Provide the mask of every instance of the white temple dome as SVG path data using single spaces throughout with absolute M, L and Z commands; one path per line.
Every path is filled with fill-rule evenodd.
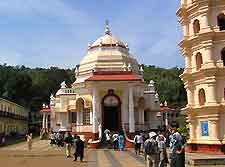
M 93 48 L 104 46 L 103 47 L 117 46 L 121 47 L 126 48 L 126 44 L 119 39 L 115 37 L 110 34 L 105 34 L 105 35 L 99 38 L 92 44 L 91 43 L 90 49 Z
M 84 80 L 93 71 L 128 71 L 128 67 L 126 70 L 124 67 L 130 65 L 130 71 L 132 71 L 136 73 L 139 73 L 139 65 L 136 59 L 129 53 L 129 49 L 127 44 L 121 41 L 120 39 L 113 36 L 112 35 L 108 24 L 106 24 L 105 30 L 105 34 L 99 38 L 94 42 L 93 43 L 88 45 L 88 51 L 86 55 L 84 56 L 79 65 L 79 75 L 76 82 L 81 82 L 78 80 Z

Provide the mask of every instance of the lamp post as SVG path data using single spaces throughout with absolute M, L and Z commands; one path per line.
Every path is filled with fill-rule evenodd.
M 168 124 L 168 113 L 167 115 L 168 110 L 166 110 L 165 115 L 165 125 L 167 128 Z M 167 107 L 167 101 L 165 101 L 164 104 L 165 107 Z

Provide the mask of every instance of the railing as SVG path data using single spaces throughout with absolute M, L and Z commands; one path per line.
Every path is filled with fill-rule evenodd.
M 62 89 L 62 93 L 65 94 L 75 94 L 75 90 L 71 88 L 64 88 L 66 89 Z
M 0 110 L 0 117 L 11 118 L 12 119 L 24 121 L 27 121 L 29 119 L 25 116 L 23 116 L 16 114 L 12 113 Z

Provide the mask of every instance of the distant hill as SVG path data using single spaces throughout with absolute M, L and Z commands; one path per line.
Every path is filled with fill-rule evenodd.
M 0 97 L 2 97 L 10 100 L 29 108 L 33 111 L 37 111 L 42 105 L 42 103 L 49 103 L 49 98 L 51 93 L 56 93 L 60 86 L 60 83 L 65 80 L 68 85 L 74 82 L 74 70 L 68 69 L 60 69 L 56 67 L 52 67 L 47 69 L 41 68 L 28 68 L 24 66 L 16 66 L 0 65 Z M 144 65 L 144 79 L 147 81 L 154 80 L 156 88 L 160 96 L 161 101 L 167 100 L 168 104 L 177 107 L 182 107 L 186 102 L 186 93 L 182 82 L 179 77 L 183 70 L 184 69 L 176 68 L 166 69 L 153 66 Z

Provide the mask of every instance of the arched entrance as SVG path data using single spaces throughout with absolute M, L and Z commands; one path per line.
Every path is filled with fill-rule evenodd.
M 116 95 L 114 94 L 113 90 L 109 90 L 107 95 L 105 96 L 104 97 L 102 101 L 102 121 L 103 129 L 109 129 L 111 131 L 117 131 L 121 129 L 121 103 L 120 98 Z

